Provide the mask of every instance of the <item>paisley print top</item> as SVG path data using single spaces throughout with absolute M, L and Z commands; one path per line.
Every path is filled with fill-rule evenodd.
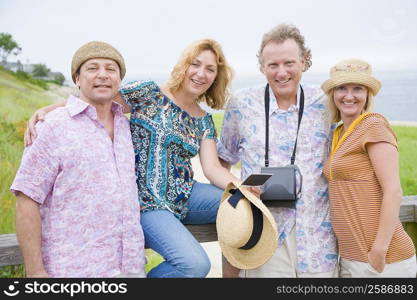
M 131 108 L 130 124 L 135 154 L 137 182 L 140 202 L 142 211 L 161 209 L 170 210 L 178 219 L 183 219 L 187 212 L 186 204 L 191 192 L 194 182 L 191 164 L 191 158 L 198 154 L 201 142 L 204 138 L 215 139 L 217 135 L 211 114 L 207 114 L 202 117 L 193 117 L 178 106 L 162 92 L 157 84 L 152 81 L 135 81 L 126 84 L 121 88 L 120 92 L 125 101 Z

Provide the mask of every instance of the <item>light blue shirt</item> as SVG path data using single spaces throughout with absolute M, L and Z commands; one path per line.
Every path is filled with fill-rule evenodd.
M 337 242 L 330 221 L 330 213 L 327 182 L 322 173 L 324 163 L 328 155 L 331 128 L 326 116 L 325 97 L 319 87 L 303 86 L 305 100 L 304 111 L 298 137 L 295 163 L 300 169 L 303 176 L 302 195 L 296 205 L 296 209 L 274 207 L 270 209 L 277 223 L 280 245 L 295 225 L 296 230 L 298 271 L 316 273 L 333 271 L 337 260 Z M 222 159 L 232 164 L 242 161 L 241 178 L 243 179 L 253 173 L 260 173 L 261 167 L 265 166 L 265 119 L 264 98 L 265 84 L 255 87 L 238 91 L 229 103 L 225 111 L 220 139 L 217 146 L 219 155 Z M 293 105 L 287 110 L 279 109 L 274 93 L 270 90 L 269 166 L 274 167 L 289 165 L 294 147 L 298 125 L 299 99 L 300 92 L 298 92 L 297 105 Z

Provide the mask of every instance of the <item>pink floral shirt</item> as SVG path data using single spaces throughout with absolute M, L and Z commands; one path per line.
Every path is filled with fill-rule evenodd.
M 134 166 L 134 154 L 128 120 L 123 116 L 121 105 L 113 103 L 112 110 L 114 114 L 114 141 L 111 140 L 104 127 L 98 120 L 95 108 L 72 95 L 68 100 L 66 106 L 55 110 L 48 114 L 45 121 L 37 124 L 38 136 L 32 146 L 25 149 L 20 167 L 11 188 L 13 192 L 20 191 L 40 204 L 42 228 L 42 249 L 43 261 L 47 272 L 54 277 L 110 277 L 128 273 L 142 274 L 145 260 L 143 234 L 140 224 L 140 212 Z

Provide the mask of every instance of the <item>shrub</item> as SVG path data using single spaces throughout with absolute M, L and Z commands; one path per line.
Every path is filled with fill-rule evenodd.
M 30 83 L 38 86 L 44 89 L 44 90 L 48 90 L 47 82 L 43 80 L 34 78 L 30 75 L 27 73 L 23 71 L 19 71 L 13 72 L 11 73 L 17 78 L 24 81 L 28 81 Z

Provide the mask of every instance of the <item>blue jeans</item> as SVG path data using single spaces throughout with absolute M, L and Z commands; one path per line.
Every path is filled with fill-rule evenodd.
M 145 247 L 151 248 L 164 257 L 165 261 L 154 268 L 147 274 L 147 278 L 204 278 L 210 270 L 211 265 L 208 257 L 201 245 L 183 224 L 202 224 L 215 223 L 218 209 L 223 190 L 213 185 L 195 182 L 189 199 L 187 204 L 188 212 L 184 220 L 180 221 L 169 210 L 160 210 L 148 211 L 141 213 L 141 223 L 145 238 Z

